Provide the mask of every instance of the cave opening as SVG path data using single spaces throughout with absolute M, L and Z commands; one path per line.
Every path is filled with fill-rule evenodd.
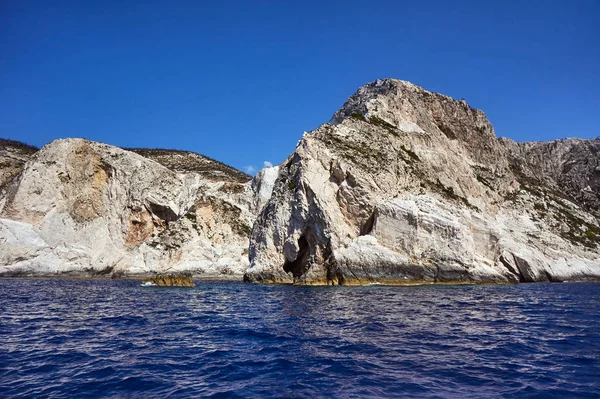
M 288 261 L 286 260 L 283 266 L 284 271 L 287 273 L 291 272 L 294 278 L 300 277 L 305 271 L 309 254 L 309 244 L 305 236 L 303 235 L 298 239 L 298 243 L 299 249 L 295 261 Z

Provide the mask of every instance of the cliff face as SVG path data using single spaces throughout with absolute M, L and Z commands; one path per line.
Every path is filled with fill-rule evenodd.
M 56 140 L 40 150 L 16 142 L 0 141 L 0 275 L 162 275 L 177 272 L 207 277 L 244 277 L 246 281 L 293 282 L 304 284 L 393 284 L 600 280 L 600 140 L 565 139 L 544 143 L 519 143 L 497 136 L 483 112 L 443 95 L 432 93 L 408 82 L 385 79 L 361 87 L 333 116 L 332 121 L 303 136 L 294 151 L 283 164 L 260 171 L 254 179 L 228 166 L 195 153 L 174 150 L 140 149 L 127 150 L 81 139 Z
M 334 116 L 331 122 L 304 136 L 294 152 L 280 168 L 272 195 L 254 225 L 250 245 L 250 267 L 245 276 L 246 281 L 274 281 L 314 284 L 334 283 L 345 284 L 384 283 L 401 284 L 439 282 L 495 282 L 589 280 L 600 278 L 598 210 L 599 188 L 598 154 L 599 140 L 565 140 L 549 143 L 516 143 L 506 139 L 497 139 L 494 130 L 482 111 L 471 108 L 466 102 L 429 92 L 408 82 L 385 79 L 361 87 Z
M 0 194 L 0 275 L 45 275 L 66 274 L 89 275 L 145 275 L 157 273 L 186 272 L 199 276 L 223 277 L 241 275 L 247 266 L 248 237 L 256 212 L 252 183 L 240 172 L 192 153 L 182 153 L 193 161 L 182 162 L 179 152 L 164 152 L 157 155 L 159 163 L 152 160 L 155 150 L 147 157 L 115 147 L 78 138 L 54 141 L 34 154 Z M 182 163 L 196 169 L 179 174 Z

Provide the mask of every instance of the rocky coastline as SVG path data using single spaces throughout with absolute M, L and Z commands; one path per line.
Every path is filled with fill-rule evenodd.
M 483 112 L 444 95 L 430 92 L 405 80 L 381 79 L 359 88 L 334 115 L 331 121 L 302 136 L 294 152 L 280 165 L 261 170 L 254 178 L 210 158 L 186 151 L 154 149 L 125 149 L 82 139 L 58 139 L 40 149 L 9 140 L 0 140 L 0 277 L 57 277 L 145 278 L 169 274 L 185 274 L 197 279 L 232 279 L 252 282 L 321 285 L 509 284 L 527 282 L 600 281 L 600 139 L 568 139 L 534 143 L 521 143 L 498 137 Z

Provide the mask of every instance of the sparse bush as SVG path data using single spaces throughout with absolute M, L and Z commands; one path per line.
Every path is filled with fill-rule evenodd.
M 360 113 L 356 112 L 357 113 L 352 113 L 351 116 L 352 118 L 366 122 L 367 122 L 364 116 Z

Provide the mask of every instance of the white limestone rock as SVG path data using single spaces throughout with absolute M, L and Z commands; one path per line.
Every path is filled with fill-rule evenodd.
M 485 114 L 449 97 L 429 92 L 411 83 L 390 79 L 383 79 L 361 87 L 333 117 L 332 122 L 302 136 L 294 152 L 280 168 L 272 195 L 255 222 L 250 243 L 250 265 L 245 281 L 290 282 L 309 284 L 361 284 L 378 282 L 391 284 L 593 280 L 600 279 L 600 230 L 592 197 L 600 195 L 594 172 L 597 163 L 585 161 L 586 154 L 596 154 L 597 140 L 560 142 L 561 157 L 557 164 L 546 165 L 545 154 L 555 147 L 523 145 L 497 138 Z M 573 168 L 582 172 L 572 192 L 584 192 L 582 196 L 560 194 L 555 188 Z M 530 170 L 547 170 L 547 178 L 534 179 Z
M 253 181 L 252 187 L 255 193 L 254 200 L 254 209 L 259 213 L 271 197 L 275 182 L 279 173 L 279 166 L 272 166 L 270 167 L 266 167 L 259 171 Z
M 240 182 L 242 172 L 234 173 L 222 164 L 217 165 L 217 173 L 209 173 L 210 161 L 187 154 L 182 161 L 179 153 L 151 151 L 164 164 L 171 162 L 182 169 L 199 162 L 203 168 L 197 173 L 192 170 L 179 173 L 136 153 L 107 145 L 79 139 L 65 139 L 51 143 L 32 156 L 23 169 L 4 189 L 0 203 L 0 275 L 146 275 L 155 273 L 184 272 L 205 277 L 241 277 L 248 264 L 248 238 L 254 218 L 254 194 L 250 181 Z M 178 158 L 172 161 L 168 157 L 170 153 Z M 218 180 L 223 176 L 232 176 L 227 180 Z
M 384 78 L 360 88 L 333 117 L 332 122 L 303 135 L 296 148 L 282 165 L 262 169 L 252 182 L 246 174 L 198 154 L 176 150 L 123 149 L 79 139 L 57 140 L 36 152 L 36 148 L 0 141 L 0 276 L 23 275 L 143 275 L 182 272 L 204 277 L 241 278 L 252 281 L 316 284 L 364 284 L 489 283 L 600 280 L 600 173 L 600 139 L 588 140 L 571 139 L 542 143 L 517 143 L 508 139 L 498 139 L 485 114 L 449 97 L 427 91 L 408 82 Z

